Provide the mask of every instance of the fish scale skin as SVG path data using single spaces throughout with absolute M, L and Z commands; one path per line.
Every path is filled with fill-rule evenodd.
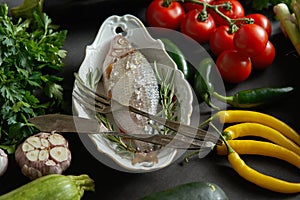
M 126 39 L 120 35 L 116 35 L 112 40 L 110 48 L 103 65 L 103 78 L 104 88 L 107 94 L 112 98 L 125 105 L 129 105 L 152 114 L 156 115 L 159 97 L 158 84 L 153 70 L 150 64 L 141 52 L 133 48 L 131 44 Z M 117 124 L 120 129 L 128 133 L 133 132 L 138 133 L 136 132 L 144 133 L 150 130 L 146 125 L 147 121 L 145 118 L 135 114 L 127 112 L 118 113 L 114 118 Z

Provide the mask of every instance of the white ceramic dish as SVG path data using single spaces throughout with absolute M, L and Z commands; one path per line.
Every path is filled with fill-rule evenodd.
M 86 47 L 86 53 L 85 58 L 80 67 L 78 73 L 79 76 L 86 84 L 91 85 L 91 81 L 86 78 L 92 79 L 92 83 L 98 83 L 101 77 L 101 67 L 108 50 L 111 39 L 117 34 L 119 34 L 118 30 L 121 29 L 126 33 L 125 37 L 139 49 L 145 56 L 150 63 L 156 62 L 158 67 L 159 74 L 162 76 L 168 76 L 170 69 L 176 69 L 174 85 L 175 87 L 175 94 L 180 104 L 180 121 L 185 124 L 190 124 L 190 120 L 193 108 L 192 106 L 193 98 L 192 91 L 188 83 L 181 72 L 173 61 L 168 55 L 164 49 L 163 43 L 159 40 L 156 40 L 151 37 L 141 21 L 137 18 L 131 15 L 117 16 L 114 15 L 106 19 L 100 28 L 94 42 Z M 130 159 L 124 158 L 117 154 L 112 144 L 106 139 L 99 134 L 88 135 L 84 134 L 79 134 L 80 138 L 85 146 L 96 159 L 112 168 L 123 171 L 130 172 L 147 172 L 163 168 L 170 164 L 180 156 L 180 152 L 177 150 L 169 148 L 162 148 L 158 154 L 158 163 L 144 163 L 132 164 Z M 90 118 L 95 116 L 86 110 L 73 98 L 73 114 L 81 117 Z M 78 90 L 75 80 L 74 89 L 72 90 Z

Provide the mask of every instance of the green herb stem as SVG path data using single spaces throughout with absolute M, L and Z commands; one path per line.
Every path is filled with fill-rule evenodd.
M 292 0 L 290 6 L 292 11 L 295 15 L 297 26 L 298 24 L 298 28 L 300 31 L 300 0 Z
M 295 17 L 291 14 L 289 9 L 287 5 L 283 3 L 279 3 L 273 7 L 273 10 L 275 14 L 279 20 L 281 24 L 282 29 L 289 38 L 294 46 L 298 54 L 300 55 L 300 34 L 299 29 L 297 23 L 295 23 Z

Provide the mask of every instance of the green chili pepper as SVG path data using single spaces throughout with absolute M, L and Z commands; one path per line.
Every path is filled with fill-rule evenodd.
M 264 87 L 238 91 L 234 95 L 230 96 L 224 96 L 216 92 L 210 79 L 212 68 L 214 64 L 213 60 L 210 58 L 205 58 L 200 64 L 195 75 L 194 85 L 194 89 L 197 95 L 201 96 L 201 97 L 207 104 L 209 106 L 215 109 L 219 109 L 218 107 L 212 104 L 211 99 L 215 98 L 232 106 L 236 108 L 247 108 L 256 107 L 260 105 L 264 104 L 277 97 L 279 97 L 292 91 L 294 87 Z
M 230 105 L 237 108 L 249 108 L 258 106 L 264 104 L 277 97 L 279 97 L 292 91 L 294 87 L 262 87 L 264 88 L 259 88 L 244 90 L 238 92 L 231 96 L 224 97 L 224 96 L 217 94 L 219 93 L 214 92 L 214 97 L 229 104 Z
M 210 81 L 210 75 L 212 67 L 214 63 L 212 59 L 210 58 L 206 58 L 202 60 L 195 74 L 194 83 L 194 89 L 197 95 L 201 97 L 209 106 L 215 109 L 219 109 L 217 106 L 213 105 L 211 101 L 210 102 L 211 97 L 214 92 L 214 88 L 212 83 Z
M 165 48 L 168 54 L 173 60 L 176 64 L 179 70 L 183 72 L 185 79 L 190 80 L 192 74 L 189 66 L 185 58 L 185 57 L 182 52 L 176 44 L 175 44 L 170 40 L 166 38 L 161 38 L 160 40 L 162 41 L 165 46 Z

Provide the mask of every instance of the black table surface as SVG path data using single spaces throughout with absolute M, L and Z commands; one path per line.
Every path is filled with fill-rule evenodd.
M 224 190 L 230 199 L 300 199 L 300 194 L 280 194 L 263 189 L 241 178 L 230 166 L 225 157 L 210 155 L 202 159 L 194 158 L 187 164 L 181 165 L 181 159 L 167 167 L 160 170 L 146 173 L 129 173 L 116 170 L 103 164 L 93 157 L 84 146 L 78 135 L 66 135 L 69 142 L 72 155 L 72 165 L 63 173 L 77 175 L 86 173 L 96 182 L 96 192 L 86 192 L 82 199 L 138 199 L 142 196 L 180 184 L 195 181 L 205 181 L 217 184 Z M 132 14 L 144 20 L 145 8 L 149 1 L 134 1 L 130 3 L 126 1 L 113 1 L 109 2 L 103 1 L 87 1 L 91 4 L 82 4 L 78 1 L 60 1 L 45 1 L 45 10 L 55 23 L 68 30 L 68 33 L 64 47 L 68 52 L 63 73 L 64 98 L 66 103 L 65 113 L 72 114 L 71 95 L 74 80 L 73 73 L 77 71 L 84 58 L 86 46 L 92 43 L 103 21 L 111 15 Z M 257 110 L 274 116 L 284 121 L 300 133 L 299 112 L 299 93 L 300 79 L 298 73 L 300 65 L 300 59 L 289 40 L 282 34 L 275 21 L 274 26 L 274 32 L 270 39 L 276 48 L 276 57 L 272 66 L 263 71 L 252 73 L 249 79 L 228 89 L 226 93 L 231 94 L 239 90 L 265 86 L 295 86 L 294 92 L 285 98 L 259 108 Z M 259 156 L 243 156 L 244 160 L 252 167 L 264 173 L 293 182 L 300 182 L 300 176 L 299 169 L 280 160 Z M 0 179 L 0 195 L 29 182 L 28 178 L 23 176 L 12 155 L 10 155 L 8 170 Z M 0 1 L 0 3 L 6 3 L 10 6 L 18 5 L 21 1 Z

